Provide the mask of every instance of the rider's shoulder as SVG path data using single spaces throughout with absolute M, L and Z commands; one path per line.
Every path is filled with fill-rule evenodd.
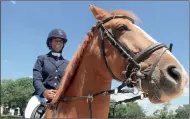
M 46 59 L 47 58 L 47 54 L 43 54 L 45 55 L 41 55 L 37 56 L 37 59 L 42 61 Z

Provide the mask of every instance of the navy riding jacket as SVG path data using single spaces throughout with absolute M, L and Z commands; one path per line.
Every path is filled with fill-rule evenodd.
M 64 74 L 64 71 L 67 66 L 69 62 L 69 61 L 65 59 L 62 56 L 58 57 L 51 54 L 53 53 L 49 52 L 48 54 L 44 55 L 39 55 L 35 63 L 33 70 L 33 85 L 35 89 L 35 93 L 34 91 L 33 95 L 40 95 L 38 96 L 43 97 L 43 92 L 47 89 L 57 89 L 59 85 L 61 78 Z

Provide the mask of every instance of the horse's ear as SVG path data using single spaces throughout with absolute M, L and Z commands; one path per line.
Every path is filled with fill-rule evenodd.
M 93 14 L 96 19 L 97 20 L 101 20 L 111 15 L 110 14 L 110 13 L 102 9 L 92 5 L 89 5 L 89 7 Z

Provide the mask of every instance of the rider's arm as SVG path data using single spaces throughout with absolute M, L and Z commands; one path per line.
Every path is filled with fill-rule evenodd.
M 33 70 L 33 85 L 37 94 L 38 95 L 42 97 L 44 96 L 42 95 L 43 93 L 46 89 L 44 86 L 42 80 L 43 82 L 42 69 L 42 64 L 43 62 L 42 57 L 39 56 L 35 63 Z

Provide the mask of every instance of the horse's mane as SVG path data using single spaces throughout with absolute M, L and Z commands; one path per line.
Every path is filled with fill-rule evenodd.
M 62 95 L 66 92 L 69 85 L 71 84 L 72 80 L 74 77 L 80 64 L 80 62 L 83 56 L 85 50 L 89 43 L 92 36 L 94 30 L 96 26 L 93 26 L 91 30 L 91 31 L 88 32 L 85 38 L 75 54 L 72 59 L 69 63 L 65 70 L 65 74 L 64 75 L 61 79 L 60 85 L 58 86 L 60 86 L 57 92 L 55 97 L 52 101 L 52 103 L 56 103 Z M 135 20 L 136 20 L 136 19 L 135 15 L 130 12 L 119 10 L 117 10 L 111 13 L 110 14 L 114 16 L 115 15 L 125 15 L 130 17 Z
M 91 31 L 87 33 L 85 38 L 82 43 L 78 49 L 76 53 L 72 58 L 65 70 L 65 74 L 64 75 L 61 79 L 61 81 L 59 86 L 60 86 L 57 93 L 55 98 L 52 100 L 52 104 L 53 103 L 57 102 L 59 98 L 60 98 L 62 94 L 64 94 L 67 89 L 69 84 L 71 83 L 71 79 L 73 79 L 75 75 L 80 64 L 80 62 L 84 53 L 85 50 L 89 43 L 92 36 L 92 32 L 94 28 L 93 26 L 91 30 Z

